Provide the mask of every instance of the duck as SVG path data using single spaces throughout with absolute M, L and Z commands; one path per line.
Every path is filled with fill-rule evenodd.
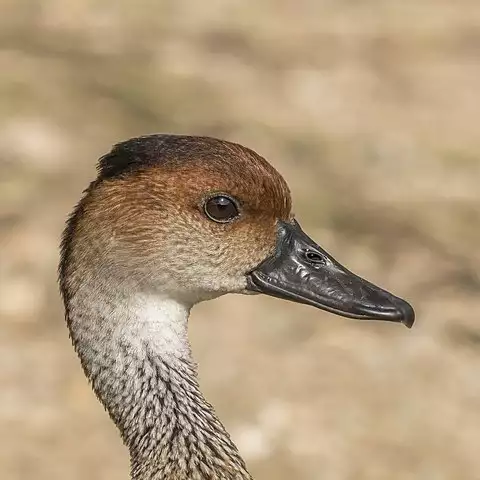
M 188 320 L 192 306 L 228 293 L 263 294 L 315 307 L 342 316 L 356 319 L 392 321 L 411 327 L 416 316 L 408 302 L 350 272 L 305 233 L 293 214 L 290 190 L 285 180 L 270 163 L 254 151 L 238 144 L 210 137 L 163 134 L 154 134 L 133 138 L 117 144 L 98 161 L 98 177 L 91 182 L 66 222 L 60 247 L 59 282 L 70 338 L 87 379 L 117 428 L 130 456 L 130 475 L 132 480 L 245 480 L 252 478 L 237 448 L 199 386 L 197 368 L 188 337 Z

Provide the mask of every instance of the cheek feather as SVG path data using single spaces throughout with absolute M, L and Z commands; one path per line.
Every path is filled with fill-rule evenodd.
M 261 222 L 244 219 L 244 223 L 238 225 L 225 240 L 230 254 L 228 261 L 231 264 L 231 268 L 240 271 L 244 274 L 255 267 L 274 251 L 276 242 L 276 221 L 271 218 Z

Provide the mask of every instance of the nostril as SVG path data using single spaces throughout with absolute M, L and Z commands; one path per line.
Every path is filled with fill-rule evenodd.
M 310 250 L 306 250 L 304 254 L 305 257 L 308 262 L 313 265 L 325 265 L 326 263 L 325 257 L 316 252 Z

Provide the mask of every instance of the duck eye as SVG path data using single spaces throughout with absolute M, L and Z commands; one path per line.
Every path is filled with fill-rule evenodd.
M 216 222 L 225 223 L 230 221 L 239 215 L 239 212 L 237 206 L 234 201 L 230 198 L 224 195 L 219 195 L 211 198 L 207 200 L 204 206 L 204 210 L 206 215 L 212 220 Z

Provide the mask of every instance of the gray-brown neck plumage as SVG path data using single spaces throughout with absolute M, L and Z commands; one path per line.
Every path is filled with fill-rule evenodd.
M 86 374 L 90 380 L 96 393 L 120 431 L 131 457 L 132 480 L 182 480 L 199 479 L 240 480 L 251 479 L 237 450 L 211 406 L 204 398 L 199 389 L 195 365 L 191 357 L 186 332 L 189 309 L 173 301 L 156 297 L 139 296 L 135 299 L 119 296 L 112 298 L 102 295 L 101 289 L 91 290 L 80 288 L 71 295 L 66 294 L 67 320 L 74 345 Z

